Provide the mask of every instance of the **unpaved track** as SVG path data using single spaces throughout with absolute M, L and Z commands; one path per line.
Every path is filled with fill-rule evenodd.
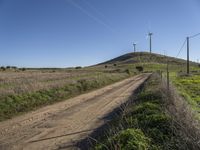
M 72 145 L 71 149 L 76 149 L 75 144 L 78 140 L 85 138 L 88 134 L 92 133 L 92 130 L 99 127 L 105 123 L 105 119 L 101 119 L 123 103 L 126 102 L 133 92 L 135 90 L 148 78 L 149 74 L 143 74 L 124 80 L 89 93 L 84 94 L 74 98 L 48 106 L 15 118 L 0 123 L 0 149 L 6 150 L 9 149 L 41 150 L 52 149 L 69 149 L 65 145 Z

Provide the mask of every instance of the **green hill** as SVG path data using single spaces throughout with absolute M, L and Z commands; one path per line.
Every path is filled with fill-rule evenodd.
M 161 55 L 160 54 L 144 52 L 137 52 L 133 53 L 128 53 L 123 55 L 110 60 L 100 64 L 125 64 L 142 63 L 150 63 L 148 62 L 155 63 L 162 63 L 166 64 L 167 60 L 168 60 L 170 64 L 181 65 L 186 63 L 186 60 L 173 57 Z M 191 62 L 194 65 L 197 63 Z
M 91 67 L 93 68 L 100 69 L 98 68 L 109 70 L 123 69 L 127 68 L 133 70 L 131 71 L 136 71 L 135 68 L 137 66 L 142 66 L 144 69 L 144 71 L 166 70 L 166 65 L 168 60 L 169 65 L 169 69 L 172 71 L 182 71 L 182 72 L 186 71 L 186 64 L 187 64 L 186 60 L 168 56 L 161 55 L 159 54 L 144 52 L 136 52 L 134 53 L 128 53 L 123 55 L 107 61 L 96 65 Z M 191 71 L 198 70 L 199 68 L 197 63 L 193 62 L 190 61 L 190 67 Z

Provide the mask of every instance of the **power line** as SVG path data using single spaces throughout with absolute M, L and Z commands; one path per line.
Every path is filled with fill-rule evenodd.
M 200 34 L 200 33 L 193 35 L 188 38 L 193 38 L 199 36 Z
M 178 57 L 180 54 L 182 50 L 186 43 L 186 38 L 182 45 L 176 57 Z

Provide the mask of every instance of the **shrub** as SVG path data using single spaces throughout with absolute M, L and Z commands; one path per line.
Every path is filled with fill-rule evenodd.
M 136 66 L 136 69 L 140 72 L 144 71 L 143 70 L 143 67 L 141 66 Z
M 124 150 L 145 150 L 149 148 L 150 139 L 146 137 L 140 129 L 127 129 L 120 132 L 120 133 L 113 137 L 112 141 L 117 149 Z
M 113 66 L 117 66 L 117 64 L 113 64 Z
M 7 69 L 3 66 L 2 65 L 1 70 L 5 71 Z
M 82 79 L 81 79 L 77 81 L 80 85 L 78 87 L 80 91 L 85 91 L 89 89 L 89 85 L 87 81 L 88 80 Z
M 126 69 L 125 72 L 130 75 L 131 73 L 129 69 Z
M 15 66 L 11 66 L 12 69 L 17 69 L 17 67 Z
M 26 71 L 26 68 L 23 68 L 20 70 L 25 71 Z
M 105 68 L 108 68 L 107 64 L 106 66 L 105 64 Z
M 74 68 L 76 69 L 81 69 L 82 67 L 81 66 L 77 66 L 77 67 Z

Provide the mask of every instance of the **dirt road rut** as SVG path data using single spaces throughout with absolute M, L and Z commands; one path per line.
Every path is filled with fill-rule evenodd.
M 89 93 L 84 94 L 68 100 L 51 105 L 12 119 L 0 123 L 0 149 L 7 150 L 13 149 L 20 150 L 35 150 L 58 149 L 76 149 L 75 144 L 78 141 L 84 138 L 91 133 L 92 133 L 93 129 L 99 127 L 105 123 L 104 116 L 112 111 L 123 103 L 126 102 L 133 92 L 135 90 L 148 78 L 149 74 L 142 74 L 105 87 Z

